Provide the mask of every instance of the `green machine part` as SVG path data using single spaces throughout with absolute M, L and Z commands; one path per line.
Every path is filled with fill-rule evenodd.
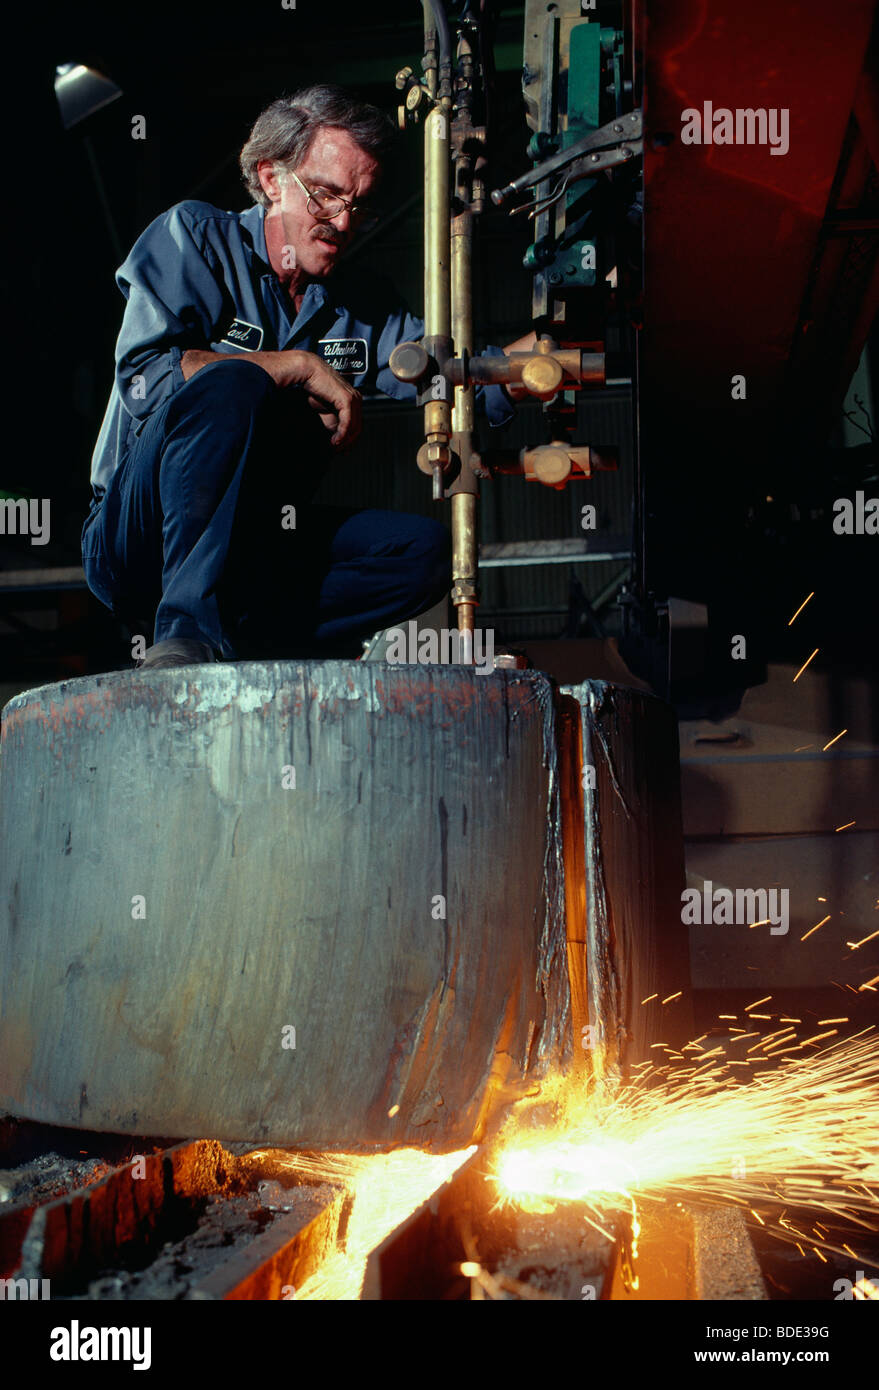
M 574 24 L 569 31 L 566 66 L 564 52 L 556 53 L 556 77 L 561 77 L 567 65 L 567 110 L 555 113 L 558 126 L 566 116 L 566 128 L 555 134 L 541 130 L 534 132 L 527 151 L 536 164 L 558 149 L 568 148 L 622 109 L 622 71 L 623 31 L 593 22 Z M 593 288 L 606 274 L 600 263 L 601 249 L 597 236 L 589 234 L 595 215 L 589 205 L 599 179 L 580 179 L 565 195 L 565 228 L 560 234 L 556 220 L 556 237 L 543 234 L 527 249 L 522 264 L 535 273 L 543 271 L 548 284 L 556 291 L 567 288 Z M 565 90 L 565 83 L 555 80 L 556 91 Z M 602 102 L 602 83 L 608 89 L 606 101 Z

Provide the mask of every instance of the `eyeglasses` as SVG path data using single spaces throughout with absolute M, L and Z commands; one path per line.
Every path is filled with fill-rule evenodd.
M 290 171 L 292 177 L 307 198 L 306 210 L 315 220 L 328 222 L 346 210 L 361 230 L 377 225 L 380 219 L 380 213 L 370 206 L 352 204 L 342 197 L 323 188 L 309 190 L 294 172 Z

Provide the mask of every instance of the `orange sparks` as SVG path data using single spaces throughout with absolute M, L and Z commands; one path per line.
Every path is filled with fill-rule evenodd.
M 862 939 L 856 942 L 846 942 L 847 945 L 853 950 L 857 949 L 864 944 L 877 937 L 879 937 L 879 929 L 877 931 Z
M 844 729 L 822 748 L 822 751 L 826 751 L 842 737 L 847 733 L 847 729 Z
M 756 1007 L 771 1000 L 773 996 L 765 996 L 745 1007 L 745 1012 L 749 1013 L 751 1009 Z
M 829 920 L 831 915 L 828 915 L 814 926 L 801 937 L 801 941 L 805 940 L 822 926 Z
M 682 991 L 677 991 L 677 992 L 669 996 L 661 1001 L 662 1005 L 664 1005 L 682 996 Z
M 797 673 L 793 680 L 793 684 L 797 681 L 813 659 L 816 654 L 818 653 L 819 649 L 815 649 L 810 656 Z
M 789 621 L 788 626 L 790 627 L 806 605 L 814 595 L 814 590 L 803 602 Z
M 658 993 L 654 993 L 641 1001 L 642 1006 L 643 1005 L 652 1000 L 658 998 Z
M 672 1070 L 666 1061 L 626 1085 L 581 1088 L 560 1077 L 552 1097 L 543 1089 L 539 1125 L 536 1129 L 522 1111 L 508 1118 L 493 1167 L 502 1200 L 542 1213 L 568 1201 L 580 1204 L 584 1220 L 603 1230 L 611 1213 L 635 1223 L 641 1203 L 682 1198 L 738 1204 L 773 1236 L 824 1260 L 831 1251 L 853 1257 L 851 1247 L 840 1247 L 839 1217 L 874 1231 L 879 1220 L 879 1154 L 875 1153 L 873 1110 L 879 1086 L 879 1059 L 874 1028 L 846 1041 L 821 1046 L 837 1032 L 823 1029 L 796 1048 L 792 1029 L 756 1039 L 749 1059 L 729 1059 L 719 1046 L 695 1057 L 698 1065 Z M 790 1208 L 802 1209 L 803 1229 L 789 1219 Z M 556 1105 L 556 1121 L 545 1120 L 547 1101 Z
M 857 821 L 853 821 L 837 827 L 835 833 L 838 833 L 843 830 L 851 827 L 855 825 Z

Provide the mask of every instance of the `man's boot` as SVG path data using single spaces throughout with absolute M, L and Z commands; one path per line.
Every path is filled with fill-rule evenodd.
M 208 644 L 194 639 L 178 638 L 170 638 L 156 643 L 148 648 L 143 658 L 137 663 L 135 669 L 140 670 L 180 667 L 216 661 L 216 656 L 212 647 Z

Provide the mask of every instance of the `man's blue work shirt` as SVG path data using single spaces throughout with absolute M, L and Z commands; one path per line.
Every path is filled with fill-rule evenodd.
M 117 466 L 123 461 L 140 424 L 185 384 L 181 366 L 182 353 L 192 348 L 233 354 L 247 351 L 301 349 L 320 354 L 360 390 L 377 390 L 401 400 L 415 400 L 415 387 L 395 379 L 387 363 L 396 344 L 423 336 L 424 322 L 413 315 L 388 281 L 340 265 L 325 281 L 309 283 L 298 315 L 269 263 L 264 230 L 265 208 L 258 204 L 241 213 L 223 211 L 207 203 L 191 200 L 179 203 L 153 221 L 141 235 L 115 277 L 127 302 L 116 350 L 115 381 L 92 460 L 91 479 L 95 499 L 100 499 Z M 501 387 L 488 387 L 481 393 L 490 423 L 499 425 L 511 418 L 514 409 Z

